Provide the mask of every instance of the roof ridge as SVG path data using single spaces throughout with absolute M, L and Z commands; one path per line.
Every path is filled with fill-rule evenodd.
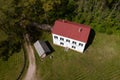
M 56 21 L 68 24 L 76 25 L 77 26 L 86 28 L 90 28 L 91 27 L 85 24 L 81 24 L 76 22 L 72 22 L 67 20 L 58 20 Z

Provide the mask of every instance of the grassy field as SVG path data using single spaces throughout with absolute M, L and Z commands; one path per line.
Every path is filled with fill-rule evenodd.
M 16 80 L 20 73 L 22 69 L 23 65 L 24 62 L 22 61 L 24 60 L 23 57 L 23 51 L 19 52 L 21 53 L 17 53 L 12 56 L 7 60 L 9 61 L 2 61 L 4 60 L 0 59 L 0 80 Z
M 109 35 L 97 33 L 93 42 L 92 45 L 89 46 L 85 52 L 85 54 L 83 54 L 70 50 L 67 52 L 64 51 L 64 48 L 54 45 L 52 43 L 51 35 L 47 33 L 44 33 L 43 39 L 46 40 L 48 40 L 54 49 L 55 51 L 51 54 L 49 54 L 53 56 L 53 59 L 50 59 L 48 55 L 42 62 L 41 59 L 37 56 L 39 55 L 36 55 L 37 65 L 37 75 L 40 80 L 120 80 L 120 44 L 120 36 L 113 35 Z
M 19 53 L 16 53 L 9 58 L 8 61 L 2 61 L 4 60 L 0 59 L 0 80 L 16 80 L 20 73 L 24 63 L 23 60 L 24 60 L 23 51 L 22 49 Z M 0 31 L 0 38 L 1 36 L 0 41 L 1 41 L 5 40 L 7 36 L 3 33 L 5 32 Z

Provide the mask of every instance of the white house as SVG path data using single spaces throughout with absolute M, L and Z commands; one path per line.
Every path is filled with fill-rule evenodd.
M 44 41 L 41 41 L 37 40 L 34 44 L 34 46 L 38 54 L 41 58 L 43 58 L 47 55 L 46 54 L 51 52 L 51 51 L 47 45 Z
M 72 22 L 63 20 L 56 20 L 54 25 L 52 29 L 52 33 L 53 43 L 60 46 L 69 48 L 76 51 L 83 53 L 88 40 L 91 28 L 89 26 L 85 25 Z

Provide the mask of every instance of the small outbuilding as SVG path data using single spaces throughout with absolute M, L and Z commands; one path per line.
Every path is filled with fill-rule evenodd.
M 37 40 L 34 44 L 34 46 L 38 54 L 41 58 L 43 58 L 47 55 L 46 54 L 51 52 L 51 51 L 45 42 L 46 41 L 41 41 Z

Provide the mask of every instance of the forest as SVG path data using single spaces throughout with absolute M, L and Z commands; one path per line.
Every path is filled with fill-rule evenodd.
M 109 35 L 113 34 L 118 35 L 120 35 L 120 0 L 0 0 L 0 6 L 1 4 L 0 11 L 0 30 L 4 31 L 7 36 L 7 38 L 5 41 L 1 41 L 0 44 L 0 56 L 5 56 L 6 50 L 7 52 L 7 56 L 8 54 L 10 55 L 16 51 L 20 51 L 19 50 L 24 42 L 24 38 L 23 40 L 25 34 L 28 33 L 31 35 L 32 39 L 36 38 L 36 37 L 41 34 L 35 33 L 36 31 L 39 32 L 35 27 L 33 32 L 33 28 L 31 32 L 31 28 L 29 25 L 34 22 L 38 23 L 39 24 L 48 24 L 52 26 L 53 25 L 55 20 L 60 19 L 68 20 L 82 24 L 90 25 L 96 32 L 104 33 Z M 33 33 L 38 34 L 36 35 L 32 35 Z M 33 41 L 35 40 L 30 40 Z M 7 48 L 6 46 L 7 43 Z

